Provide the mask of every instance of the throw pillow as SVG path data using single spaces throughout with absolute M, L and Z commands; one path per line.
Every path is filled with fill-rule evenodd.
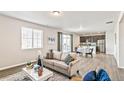
M 68 55 L 68 53 L 62 53 L 61 57 L 61 61 L 64 61 L 65 59 Z
M 53 50 L 51 48 L 49 55 L 49 59 L 53 59 Z
M 53 59 L 53 50 L 52 49 L 47 53 L 46 54 L 46 59 Z
M 86 81 L 96 81 L 96 71 L 92 71 L 88 72 L 84 77 L 83 80 Z
M 53 53 L 49 53 L 49 59 L 53 59 Z
M 49 59 L 49 53 L 46 54 L 46 59 Z
M 61 56 L 62 52 L 57 51 L 53 51 L 53 58 L 59 60 L 61 60 Z
M 68 54 L 65 59 L 64 61 L 68 66 L 70 62 L 74 60 L 71 56 L 72 55 Z

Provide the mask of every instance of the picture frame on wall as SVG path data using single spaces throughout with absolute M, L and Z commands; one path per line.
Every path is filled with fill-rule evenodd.
M 48 44 L 55 44 L 55 37 L 48 37 Z

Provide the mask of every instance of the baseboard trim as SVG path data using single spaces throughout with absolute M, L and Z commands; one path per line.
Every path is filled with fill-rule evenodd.
M 124 67 L 118 66 L 119 67 L 117 68 L 124 69 Z
M 12 68 L 23 65 L 24 65 L 28 62 L 24 62 L 19 64 L 8 66 L 0 68 L 0 71 Z M 31 60 L 32 63 L 36 62 L 38 60 Z

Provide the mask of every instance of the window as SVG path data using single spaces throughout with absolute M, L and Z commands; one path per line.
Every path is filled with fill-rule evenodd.
M 22 49 L 28 49 L 32 48 L 32 38 L 33 40 L 32 35 L 32 29 L 28 28 L 22 28 Z
M 41 37 L 42 35 L 42 31 L 37 30 L 33 30 L 33 48 L 39 48 L 43 47 L 42 44 L 43 46 L 42 41 L 42 37 Z
M 24 27 L 22 27 L 22 49 L 26 49 L 39 48 L 43 48 L 43 31 L 35 29 L 28 28 Z

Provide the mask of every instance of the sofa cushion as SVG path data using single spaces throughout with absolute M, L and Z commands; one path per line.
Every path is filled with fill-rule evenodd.
M 68 53 L 62 53 L 61 57 L 61 61 L 64 61 L 66 57 L 67 55 L 68 57 Z
M 63 69 L 68 69 L 70 67 L 68 65 L 61 61 L 55 61 L 54 64 L 54 66 L 56 66 Z
M 61 54 L 63 53 L 56 51 L 54 51 L 53 54 L 53 58 L 59 60 L 61 60 Z
M 53 59 L 53 50 L 51 48 L 49 54 L 49 59 Z
M 44 58 L 49 59 L 49 53 L 46 53 L 46 57 Z
M 48 64 L 54 65 L 54 62 L 58 60 L 50 59 L 44 59 L 44 62 Z
M 72 52 L 71 54 L 70 52 L 70 56 L 75 60 L 77 59 L 77 54 Z
M 74 61 L 73 57 L 70 56 L 72 55 L 68 54 L 65 59 L 64 61 L 68 66 L 70 62 L 73 61 Z

